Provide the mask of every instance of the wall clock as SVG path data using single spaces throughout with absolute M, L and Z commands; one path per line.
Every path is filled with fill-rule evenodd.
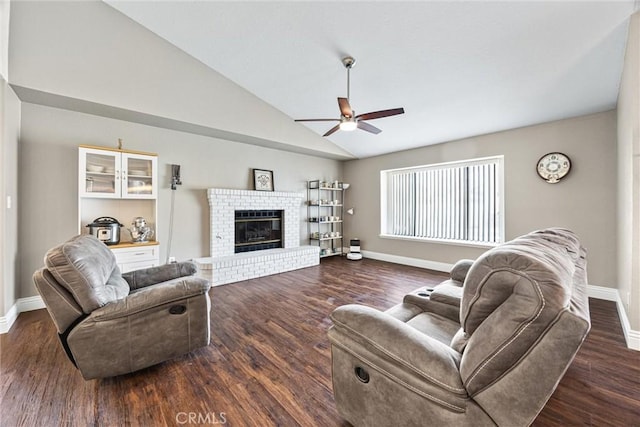
M 558 182 L 569 173 L 571 166 L 571 162 L 568 156 L 562 153 L 557 152 L 553 152 L 544 155 L 538 160 L 536 168 L 538 175 L 548 183 L 556 183 Z

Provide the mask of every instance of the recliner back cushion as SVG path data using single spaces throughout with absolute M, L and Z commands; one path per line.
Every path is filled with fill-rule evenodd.
M 49 250 L 45 256 L 45 265 L 58 282 L 70 292 L 86 314 L 108 303 L 129 295 L 129 286 L 122 276 L 112 252 L 101 242 L 95 237 L 88 235 L 77 236 L 62 244 Z
M 477 260 L 468 273 L 463 290 L 460 315 L 461 325 L 468 339 L 461 363 L 461 374 L 468 392 L 472 396 L 495 381 L 516 364 L 522 358 L 562 312 L 569 309 L 575 268 L 574 255 L 580 252 L 578 240 L 569 230 L 551 229 L 526 235 L 488 251 Z

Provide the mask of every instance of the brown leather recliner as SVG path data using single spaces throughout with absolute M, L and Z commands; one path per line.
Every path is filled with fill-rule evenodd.
M 208 293 L 211 284 L 206 280 L 195 276 L 196 266 L 190 263 L 176 263 L 121 274 L 114 255 L 102 242 L 90 235 L 81 235 L 49 250 L 45 256 L 45 266 L 34 273 L 34 281 L 56 326 L 66 353 L 85 379 L 109 377 L 132 372 L 186 353 L 210 343 L 210 301 Z
M 451 280 L 432 289 L 419 289 L 406 296 L 403 302 L 385 312 L 359 305 L 349 305 L 337 308 L 331 316 L 334 324 L 330 329 L 334 397 L 340 414 L 354 426 L 392 425 L 413 426 L 424 425 L 477 426 L 496 425 L 513 427 L 530 425 L 551 395 L 579 349 L 590 328 L 585 253 L 576 236 L 568 230 L 555 228 L 531 233 L 491 249 L 477 259 L 466 273 L 467 261 L 455 266 Z

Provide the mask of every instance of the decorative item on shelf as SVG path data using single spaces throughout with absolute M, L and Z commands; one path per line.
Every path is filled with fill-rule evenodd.
M 131 227 L 128 229 L 131 235 L 133 243 L 143 243 L 148 242 L 150 238 L 152 238 L 154 233 L 153 229 L 147 226 L 146 221 L 143 217 L 136 217 L 131 224 Z
M 105 171 L 105 166 L 98 165 L 92 164 L 87 164 L 86 168 L 88 172 L 90 172 L 101 173 Z
M 571 168 L 571 162 L 568 156 L 562 153 L 557 152 L 553 152 L 544 155 L 538 160 L 536 168 L 538 175 L 548 183 L 557 183 L 569 173 Z
M 274 191 L 273 171 L 269 170 L 253 169 L 254 186 L 254 190 L 259 191 Z

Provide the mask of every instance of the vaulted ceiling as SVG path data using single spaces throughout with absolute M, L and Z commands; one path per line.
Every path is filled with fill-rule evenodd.
M 114 1 L 105 2 L 294 119 L 299 118 L 339 118 L 336 98 L 346 96 L 346 71 L 340 60 L 347 54 L 358 60 L 351 73 L 351 104 L 357 113 L 404 106 L 406 114 L 370 122 L 384 131 L 377 136 L 360 130 L 334 133 L 328 139 L 359 158 L 616 108 L 629 18 L 635 9 L 633 1 L 480 2 L 472 1 L 427 2 L 373 1 L 314 2 Z M 301 124 L 321 135 L 335 124 L 330 122 Z M 251 113 L 244 120 L 252 121 Z

